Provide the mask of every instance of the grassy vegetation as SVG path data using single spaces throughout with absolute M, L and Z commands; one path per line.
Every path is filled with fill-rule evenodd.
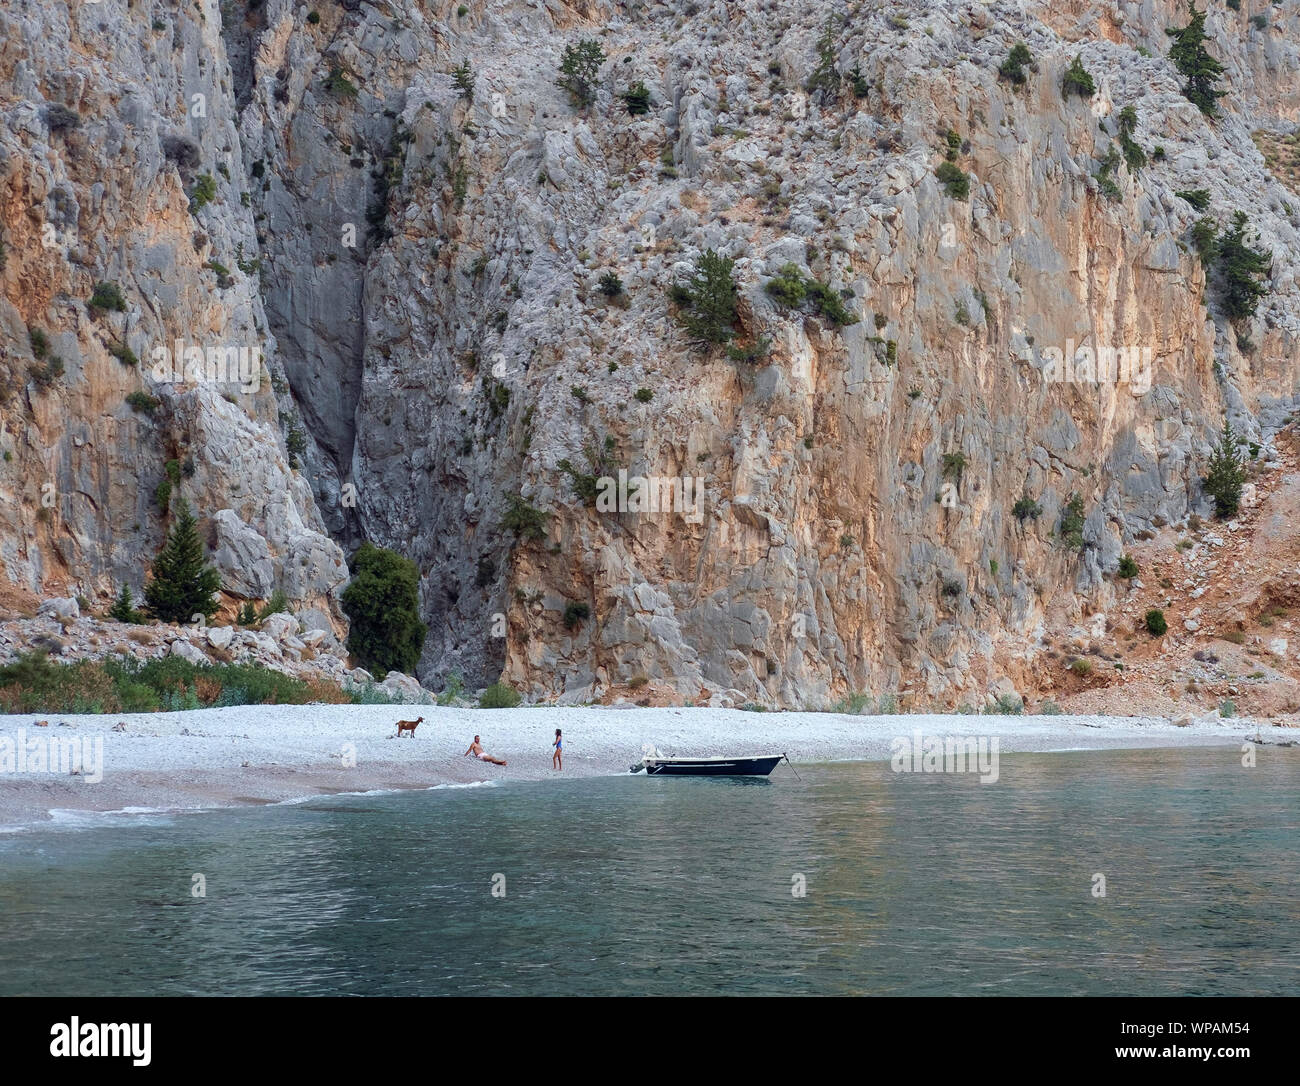
M 497 682 L 487 687 L 480 698 L 479 707 L 485 709 L 514 708 L 520 704 L 521 696 L 512 686 L 504 682 Z
M 7 713 L 109 713 L 169 711 L 254 704 L 368 704 L 366 690 L 346 690 L 329 681 L 304 681 L 256 664 L 225 664 L 197 665 L 176 656 L 145 662 L 131 659 L 53 663 L 42 653 L 27 653 L 0 668 L 0 711 Z

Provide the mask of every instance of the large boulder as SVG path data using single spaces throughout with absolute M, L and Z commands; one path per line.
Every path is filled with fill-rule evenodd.
M 212 558 L 221 575 L 223 589 L 230 594 L 247 598 L 264 598 L 270 595 L 274 586 L 274 566 L 267 542 L 259 533 L 242 521 L 234 511 L 228 508 L 217 511 L 212 518 L 216 539 Z
M 170 650 L 171 655 L 180 657 L 196 665 L 206 665 L 211 663 L 210 659 L 198 648 L 189 641 L 183 638 L 179 638 L 172 642 Z
M 300 632 L 301 626 L 297 619 L 291 614 L 281 612 L 272 614 L 261 622 L 261 631 L 268 636 L 278 641 L 283 641 L 287 638 L 296 636 Z
M 40 606 L 38 611 L 40 615 L 53 617 L 57 620 L 77 620 L 80 616 L 80 609 L 77 600 L 71 597 L 65 598 L 54 598 L 44 601 Z

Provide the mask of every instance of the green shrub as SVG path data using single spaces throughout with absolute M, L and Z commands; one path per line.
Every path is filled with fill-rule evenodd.
M 29 332 L 29 341 L 34 357 L 38 360 L 44 360 L 49 352 L 50 342 L 45 332 L 39 328 L 31 328 Z
M 520 497 L 507 495 L 508 508 L 501 521 L 502 528 L 515 533 L 518 537 L 528 540 L 540 540 L 544 538 L 548 514 L 531 506 Z
M 571 630 L 575 629 L 590 616 L 589 606 L 585 602 L 569 601 L 566 605 L 563 615 L 563 624 L 566 629 Z
M 1208 210 L 1212 196 L 1207 189 L 1201 188 L 1192 190 L 1177 190 L 1174 195 L 1186 201 L 1199 213 L 1203 213 Z
M 765 286 L 766 292 L 787 308 L 799 308 L 806 298 L 806 287 L 804 278 L 798 266 L 792 263 L 785 263 Z
M 257 621 L 259 622 L 276 613 L 289 613 L 288 599 L 282 589 L 275 589 L 270 597 L 257 614 Z
M 1000 715 L 1022 715 L 1024 710 L 1023 699 L 1014 694 L 1004 694 L 999 696 L 993 706 L 993 711 Z
M 257 606 L 250 600 L 245 602 L 239 610 L 235 621 L 238 625 L 248 627 L 256 625 L 258 621 Z
M 1125 579 L 1131 579 L 1137 577 L 1139 573 L 1139 567 L 1136 561 L 1130 556 L 1126 554 L 1121 557 L 1118 567 L 1118 577 Z
M 642 387 L 637 389 L 634 395 L 639 402 L 646 403 L 650 402 L 653 398 L 654 394 L 651 389 Z
M 1012 47 L 1008 56 L 999 67 L 998 72 L 999 77 L 1017 86 L 1025 85 L 1028 77 L 1024 70 L 1025 66 L 1033 63 L 1033 58 L 1026 44 L 1022 42 Z
M 353 578 L 341 596 L 342 605 L 351 622 L 347 646 L 362 666 L 382 679 L 388 671 L 414 672 L 428 631 L 419 614 L 419 572 L 414 562 L 392 551 L 364 542 L 357 551 L 352 563 Z
M 209 174 L 203 174 L 196 181 L 190 200 L 190 213 L 196 213 L 216 198 L 217 190 L 215 179 Z
M 650 107 L 650 92 L 643 81 L 637 81 L 629 86 L 622 96 L 629 114 L 634 116 L 648 114 Z
M 1093 669 L 1092 662 L 1086 659 L 1080 658 L 1076 658 L 1069 666 L 1069 670 L 1078 677 L 1087 677 L 1092 673 Z
M 358 89 L 349 79 L 346 71 L 341 66 L 333 66 L 324 81 L 324 88 L 337 97 L 350 100 L 358 97 Z
M 1157 637 L 1165 635 L 1167 629 L 1167 623 L 1162 610 L 1153 608 L 1146 611 L 1144 619 L 1146 629 L 1152 635 Z
M 1058 529 L 1059 536 L 1064 544 L 1072 550 L 1083 550 L 1084 540 L 1082 532 L 1085 521 L 1084 507 L 1082 498 L 1076 494 L 1071 494 L 1062 513 L 1061 520 Z
M 949 197 L 964 201 L 969 198 L 970 186 L 970 179 L 968 174 L 952 162 L 945 160 L 934 171 L 935 175 L 942 184 Z
M 108 352 L 120 362 L 124 364 L 133 366 L 138 365 L 139 359 L 125 342 L 115 342 L 108 345 Z
M 618 275 L 612 270 L 603 274 L 598 284 L 602 294 L 609 298 L 616 298 L 624 292 L 624 284 Z
M 1084 98 L 1090 98 L 1096 91 L 1094 80 L 1083 66 L 1080 53 L 1076 56 L 1063 77 L 1062 88 L 1063 97 L 1068 98 L 1072 93 Z
M 507 683 L 498 681 L 485 689 L 479 700 L 479 707 L 483 709 L 508 709 L 517 707 L 521 701 L 521 696 L 514 688 Z
M 42 366 L 32 367 L 29 372 L 39 387 L 47 389 L 58 383 L 64 375 L 65 369 L 63 359 L 58 355 L 50 357 Z
M 161 404 L 160 400 L 145 392 L 137 390 L 128 394 L 124 401 L 135 410 L 152 416 Z
M 88 305 L 93 310 L 117 311 L 122 312 L 126 311 L 126 302 L 118 285 L 110 282 L 100 281 L 96 286 Z
M 312 25 L 320 24 L 321 18 L 319 14 L 316 10 L 311 10 L 306 17 L 307 22 Z

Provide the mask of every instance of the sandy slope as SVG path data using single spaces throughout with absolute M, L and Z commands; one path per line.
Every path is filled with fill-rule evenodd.
M 49 728 L 34 728 L 35 717 L 0 716 L 0 738 L 67 737 L 103 742 L 103 780 L 96 784 L 65 773 L 0 774 L 0 825 L 13 826 L 47 818 L 51 810 L 111 811 L 126 808 L 188 808 L 277 801 L 323 793 L 421 787 L 460 782 L 551 777 L 550 747 L 556 726 L 565 729 L 565 774 L 590 775 L 626 771 L 650 742 L 665 754 L 712 754 L 786 751 L 795 762 L 889 757 L 891 740 L 920 728 L 925 735 L 999 736 L 1002 752 L 1115 747 L 1148 747 L 1235 743 L 1256 733 L 1256 725 L 1242 720 L 1207 721 L 1180 728 L 1158 719 L 1108 717 L 916 716 L 857 716 L 817 713 L 763 713 L 685 708 L 527 708 L 494 711 L 430 707 L 354 706 L 255 706 L 164 714 L 47 717 Z M 476 732 L 487 750 L 510 763 L 502 769 L 463 756 Z M 415 738 L 394 738 L 396 718 L 424 714 Z M 1290 742 L 1295 731 L 1264 727 L 1265 741 Z

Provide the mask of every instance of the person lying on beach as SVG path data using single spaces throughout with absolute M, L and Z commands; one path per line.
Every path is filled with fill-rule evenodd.
M 472 743 L 465 753 L 466 756 L 474 756 L 481 760 L 502 766 L 508 764 L 503 760 L 488 755 L 482 748 L 479 735 L 475 735 Z

